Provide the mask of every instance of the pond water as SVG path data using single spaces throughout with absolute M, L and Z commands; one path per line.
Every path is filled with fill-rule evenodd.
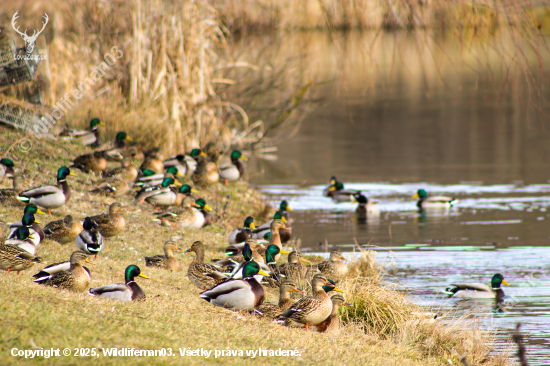
M 289 200 L 292 211 L 293 235 L 301 240 L 302 251 L 326 253 L 336 247 L 352 257 L 355 244 L 374 246 L 381 261 L 388 264 L 392 274 L 388 279 L 405 285 L 415 302 L 443 309 L 477 312 L 488 316 L 487 324 L 507 336 L 519 320 L 528 336 L 528 355 L 533 364 L 550 364 L 550 186 L 548 118 L 528 106 L 528 89 L 522 81 L 521 71 L 509 68 L 509 83 L 502 88 L 502 65 L 493 60 L 490 68 L 480 66 L 479 54 L 455 52 L 450 39 L 446 51 L 418 52 L 418 39 L 409 35 L 382 35 L 373 43 L 373 34 L 357 33 L 330 40 L 324 34 L 309 33 L 285 38 L 279 48 L 292 52 L 301 49 L 304 79 L 332 81 L 316 89 L 314 97 L 323 100 L 303 121 L 293 138 L 278 143 L 278 160 L 251 159 L 249 163 L 250 178 L 275 205 L 281 199 Z M 504 289 L 507 296 L 503 311 L 495 311 L 492 304 L 448 299 L 440 293 L 447 285 L 458 282 L 477 282 L 489 284 L 494 273 L 502 273 L 511 286 Z M 357 222 L 354 213 L 355 205 L 347 203 L 336 204 L 322 196 L 322 190 L 334 174 L 349 188 L 361 190 L 368 198 L 380 201 L 380 215 L 369 216 L 367 222 Z M 422 187 L 430 194 L 455 196 L 459 202 L 449 211 L 419 213 L 412 195 Z M 550 93 L 547 88 L 540 93 L 548 99 Z

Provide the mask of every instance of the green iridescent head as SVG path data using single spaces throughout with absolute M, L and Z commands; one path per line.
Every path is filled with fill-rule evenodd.
M 156 173 L 155 171 L 148 169 L 145 168 L 141 169 L 141 174 L 142 172 L 143 176 L 148 177 L 155 175 Z
M 280 253 L 280 249 L 277 245 L 271 244 L 266 248 L 266 262 L 269 264 L 276 263 L 275 257 Z
M 247 216 L 244 222 L 244 226 L 242 227 L 246 228 L 255 229 L 254 220 L 252 216 Z
M 14 167 L 14 164 L 12 160 L 7 158 L 3 158 L 0 160 L 0 164 L 1 164 L 7 167 Z
M 355 196 L 356 201 L 361 205 L 367 204 L 368 202 L 367 198 L 362 194 L 359 194 Z
M 29 212 L 25 212 L 22 218 L 22 221 L 23 225 L 27 226 L 31 226 L 32 224 L 36 222 L 35 218 L 33 213 Z
M 182 175 L 179 171 L 176 166 L 171 166 L 166 169 L 165 173 L 170 173 L 174 175 L 174 176 L 178 175 Z
M 287 201 L 285 200 L 283 200 L 280 204 L 279 209 L 282 211 L 292 211 L 292 210 L 289 206 Z
M 149 278 L 143 274 L 140 269 L 137 265 L 129 265 L 125 270 L 125 282 L 128 283 L 134 281 L 135 277 L 138 277 Z
M 166 177 L 168 178 L 164 178 L 161 184 L 162 187 L 165 188 L 166 188 L 175 183 L 175 179 L 171 177 Z
M 26 240 L 29 238 L 30 234 L 29 229 L 28 230 L 27 226 L 21 226 L 17 228 L 17 229 L 12 235 L 12 237 L 14 237 L 19 240 Z
M 264 276 L 268 276 L 265 272 L 261 270 L 259 264 L 254 261 L 250 261 L 246 263 L 245 263 L 243 267 L 243 278 L 247 278 L 252 277 L 258 274 L 260 274 Z
M 509 285 L 504 279 L 503 275 L 499 273 L 498 273 L 494 275 L 491 280 L 491 286 L 493 289 L 497 289 L 501 287 L 502 284 L 509 286 Z
M 93 118 L 90 122 L 90 127 L 93 131 L 94 130 L 98 128 L 98 126 L 103 125 L 99 118 Z
M 207 204 L 205 200 L 206 199 L 200 198 L 196 200 L 195 203 L 203 209 L 208 210 L 206 211 L 211 211 L 211 209 Z
M 264 240 L 270 241 L 271 239 L 271 232 L 269 231 L 265 233 L 263 237 Z
M 243 256 L 245 260 L 246 261 L 250 261 L 252 258 L 252 250 L 249 244 L 247 243 L 245 243 L 243 248 L 242 251 Z
M 66 180 L 66 177 L 70 175 L 75 176 L 77 176 L 76 175 L 70 172 L 69 168 L 68 168 L 64 166 L 60 168 L 59 169 L 57 173 L 57 179 L 58 181 L 62 181 Z
M 197 148 L 196 148 L 191 151 L 190 156 L 195 159 L 196 159 L 200 156 L 206 156 L 206 155 L 201 149 Z
M 232 162 L 236 162 L 238 159 L 247 160 L 247 158 L 243 156 L 241 151 L 239 150 L 235 150 L 231 153 L 230 157 Z
M 36 204 L 32 203 L 31 203 L 24 207 L 24 213 L 28 213 L 37 214 L 35 213 L 41 214 L 45 214 L 44 212 L 40 210 Z
M 419 189 L 415 195 L 414 194 L 413 198 L 419 198 L 423 199 L 427 198 L 427 192 L 423 189 Z
M 120 132 L 118 132 L 115 138 L 116 141 L 119 142 L 126 140 L 131 141 L 133 140 L 128 136 L 126 132 L 122 131 Z

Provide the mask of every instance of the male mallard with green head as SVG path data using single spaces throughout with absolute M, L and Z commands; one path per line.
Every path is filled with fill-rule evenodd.
M 122 161 L 125 156 L 131 156 L 137 152 L 130 152 L 127 146 L 126 141 L 132 141 L 132 139 L 128 136 L 126 132 L 121 131 L 116 134 L 114 143 L 114 147 L 106 150 L 102 150 L 103 155 L 107 161 L 114 161 L 118 162 Z
M 90 217 L 86 217 L 82 225 L 83 229 L 77 236 L 75 240 L 76 246 L 81 250 L 87 254 L 97 256 L 102 250 L 104 246 L 104 242 L 102 234 L 98 231 L 98 226 Z
M 472 283 L 452 284 L 453 287 L 446 288 L 443 292 L 453 298 L 459 298 L 496 299 L 500 299 L 504 297 L 504 292 L 501 288 L 502 283 L 503 285 L 510 286 L 504 279 L 503 275 L 497 273 L 492 278 L 490 287 L 484 284 L 478 283 Z
M 13 223 L 10 226 L 11 234 L 10 232 L 10 237 L 12 237 L 17 229 L 22 226 L 26 226 L 29 230 L 29 234 L 33 237 L 30 241 L 36 246 L 45 238 L 45 234 L 40 226 L 40 222 L 35 219 L 34 213 L 36 213 L 32 208 L 28 209 L 26 207 L 21 221 Z
M 151 257 L 145 257 L 145 262 L 147 266 L 162 268 L 173 271 L 181 271 L 181 266 L 177 259 L 174 256 L 173 251 L 182 252 L 184 251 L 181 248 L 177 247 L 175 243 L 171 240 L 167 240 L 164 245 L 164 255 L 158 255 Z
M 204 262 L 204 244 L 200 241 L 195 241 L 192 245 L 186 252 L 195 252 L 196 256 L 190 264 L 188 269 L 187 276 L 194 285 L 200 289 L 204 290 L 213 287 L 220 280 L 229 279 L 226 275 L 220 272 L 216 266 Z
M 8 271 L 8 275 L 12 271 L 17 271 L 18 273 L 23 270 L 30 268 L 36 263 L 40 262 L 40 259 L 27 251 L 15 245 L 5 244 L 9 229 L 8 225 L 4 221 L 0 220 L 0 269 Z
M 94 148 L 101 146 L 100 133 L 99 126 L 104 126 L 103 122 L 98 118 L 94 118 L 90 120 L 89 128 L 85 130 L 71 129 L 67 128 L 60 132 L 59 136 L 72 138 L 76 138 L 79 142 L 85 146 L 91 145 Z
M 417 207 L 421 209 L 438 208 L 450 208 L 453 204 L 457 202 L 457 200 L 453 198 L 445 196 L 434 196 L 428 197 L 427 192 L 423 189 L 419 189 L 416 194 L 411 197 L 414 198 L 418 198 Z
M 349 202 L 353 201 L 355 195 L 360 194 L 360 191 L 354 190 L 344 189 L 344 184 L 338 181 L 334 175 L 331 179 L 331 185 L 325 189 L 324 194 L 326 196 L 331 197 L 334 201 L 338 203 L 343 202 Z
M 321 323 L 329 317 L 332 311 L 332 302 L 330 298 L 322 287 L 330 283 L 324 275 L 317 275 L 313 278 L 312 283 L 313 295 L 304 297 L 295 303 L 286 311 L 276 318 L 276 322 L 283 323 L 288 326 L 294 323 L 304 324 L 307 332 L 310 326 L 317 325 Z
M 150 278 L 143 274 L 137 265 L 130 265 L 125 270 L 125 283 L 115 283 L 100 287 L 89 289 L 89 294 L 98 297 L 116 300 L 124 302 L 139 301 L 144 301 L 146 297 L 144 292 L 141 288 L 135 281 L 135 277 Z
M 69 270 L 59 272 L 52 275 L 41 277 L 33 281 L 39 284 L 50 286 L 62 289 L 66 289 L 77 292 L 82 292 L 86 290 L 90 282 L 90 274 L 82 265 L 83 262 L 95 264 L 88 259 L 87 254 L 79 250 L 74 252 L 73 252 L 70 258 L 70 266 Z
M 23 202 L 28 203 L 33 203 L 48 210 L 48 214 L 51 216 L 50 209 L 58 208 L 64 205 L 68 202 L 71 196 L 71 190 L 66 181 L 67 176 L 77 176 L 66 167 L 60 167 L 57 173 L 57 186 L 42 186 L 34 188 L 21 192 L 17 198 Z
M 234 150 L 231 154 L 231 163 L 221 165 L 219 168 L 219 178 L 228 182 L 233 182 L 238 180 L 244 177 L 245 171 L 245 167 L 241 160 L 247 161 L 247 157 L 243 156 L 241 150 Z
M 223 307 L 235 311 L 247 310 L 252 311 L 263 303 L 265 296 L 265 291 L 261 284 L 253 277 L 256 275 L 268 276 L 261 269 L 258 263 L 251 261 L 245 264 L 243 268 L 243 279 L 231 279 L 221 283 L 208 290 L 201 292 L 200 297 L 215 306 Z
M 252 230 L 255 229 L 253 216 L 248 216 L 245 220 L 242 228 L 236 228 L 229 233 L 228 240 L 228 244 L 235 244 L 244 242 L 247 239 L 252 236 Z
M 120 213 L 124 213 L 122 206 L 119 202 L 115 202 L 110 205 L 108 213 L 103 214 L 90 217 L 90 220 L 96 224 L 101 235 L 106 238 L 112 237 L 118 235 L 124 229 L 126 225 L 126 221 Z
M 43 230 L 45 235 L 47 239 L 55 241 L 61 244 L 66 244 L 74 241 L 76 238 L 84 229 L 83 225 L 79 221 L 74 221 L 72 215 L 66 215 L 64 219 L 60 220 L 52 221 L 45 226 Z
M 22 250 L 26 251 L 32 255 L 36 255 L 37 248 L 32 239 L 37 239 L 32 235 L 31 235 L 27 226 L 20 226 L 15 230 L 5 242 L 5 244 L 17 247 Z
M 379 214 L 380 210 L 379 209 L 379 203 L 376 201 L 368 200 L 367 197 L 360 193 L 355 196 L 353 203 L 359 203 L 355 211 L 358 220 L 363 221 L 367 220 L 367 213 L 375 214 Z

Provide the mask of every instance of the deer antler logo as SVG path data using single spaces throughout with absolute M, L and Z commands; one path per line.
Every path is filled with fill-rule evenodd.
M 42 32 L 45 28 L 47 24 L 49 19 L 47 14 L 44 15 L 45 23 L 43 21 L 43 26 L 40 31 L 34 30 L 32 36 L 27 36 L 27 30 L 24 32 L 19 31 L 19 27 L 16 27 L 16 20 L 19 16 L 18 17 L 18 10 L 12 18 L 12 25 L 16 32 L 20 34 L 25 42 L 27 54 L 32 54 L 37 38 Z

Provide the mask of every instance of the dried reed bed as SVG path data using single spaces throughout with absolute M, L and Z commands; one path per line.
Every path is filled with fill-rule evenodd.
M 41 52 L 48 56 L 39 68 L 40 77 L 49 81 L 43 89 L 44 104 L 52 105 L 82 82 L 115 46 L 124 54 L 92 89 L 61 121 L 75 127 L 85 127 L 90 118 L 98 116 L 107 123 L 107 139 L 112 138 L 117 131 L 124 130 L 147 147 L 161 145 L 166 152 L 188 150 L 215 138 L 226 145 L 245 137 L 255 129 L 255 141 L 262 123 L 251 126 L 246 111 L 230 99 L 235 96 L 224 89 L 236 82 L 223 77 L 227 70 L 241 66 L 225 56 L 227 30 L 222 26 L 216 11 L 207 1 L 133 1 L 85 2 L 77 0 L 61 1 L 24 1 L 17 3 L 3 2 L 0 6 L 0 15 L 4 25 L 2 44 L 14 40 L 21 46 L 21 39 L 9 25 L 16 10 L 21 9 L 18 25 L 31 31 L 39 25 L 45 11 L 51 20 L 37 42 Z M 23 92 L 15 87 L 0 90 L 6 95 L 21 97 Z

